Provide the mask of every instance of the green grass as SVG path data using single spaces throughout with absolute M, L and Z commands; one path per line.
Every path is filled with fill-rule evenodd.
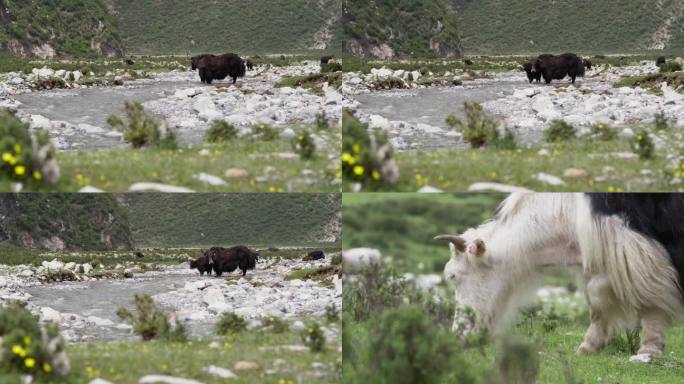
M 683 90 L 679 87 L 684 84 L 684 72 L 673 72 L 675 73 L 655 74 L 644 76 L 638 76 L 624 77 L 616 83 L 614 85 L 615 88 L 626 87 L 639 87 L 648 89 L 655 93 L 660 94 L 662 93 L 661 88 L 662 83 L 665 82 L 672 88 L 682 91 Z
M 57 153 L 57 160 L 62 172 L 61 182 L 53 189 L 66 192 L 77 191 L 87 184 L 111 192 L 127 191 L 130 186 L 137 182 L 155 182 L 186 187 L 196 191 L 215 192 L 283 192 L 287 191 L 308 192 L 334 191 L 339 188 L 331 183 L 335 179 L 336 163 L 326 160 L 323 153 L 318 153 L 314 159 L 305 161 L 298 158 L 284 159 L 277 157 L 275 153 L 292 152 L 291 143 L 284 141 L 260 142 L 240 140 L 207 147 L 210 151 L 210 156 L 201 156 L 199 148 L 174 151 L 156 150 L 146 150 L 70 151 Z M 193 176 L 202 172 L 224 178 L 225 171 L 230 168 L 246 169 L 249 173 L 249 177 L 225 180 L 228 184 L 224 186 L 211 186 L 194 179 Z M 301 175 L 304 169 L 313 170 L 318 174 L 308 180 Z M 0 180 L 0 190 L 11 190 L 10 183 L 5 180 Z M 261 181 L 255 180 L 260 176 L 266 177 Z
M 189 2 L 181 0 L 166 0 L 161 3 L 132 0 L 113 0 L 118 13 L 119 25 L 124 44 L 129 52 L 137 54 L 178 54 L 227 51 L 251 54 L 262 53 L 280 53 L 313 51 L 314 35 L 329 23 L 332 38 L 329 50 L 337 52 L 341 47 L 341 29 L 339 21 L 341 14 L 340 0 L 259 0 L 250 2 L 248 6 L 238 0 L 220 1 L 205 0 Z
M 599 141 L 575 140 L 553 145 L 547 144 L 516 150 L 499 150 L 491 147 L 479 150 L 408 151 L 395 153 L 400 172 L 400 180 L 394 191 L 415 191 L 426 185 L 430 185 L 446 191 L 466 191 L 470 185 L 479 182 L 493 182 L 520 186 L 539 191 L 676 191 L 680 187 L 670 184 L 672 168 L 663 151 L 658 151 L 654 160 L 625 160 L 608 157 L 604 154 L 618 152 L 631 152 L 629 142 L 623 140 Z M 590 177 L 574 179 L 564 178 L 566 186 L 551 186 L 532 179 L 533 175 L 542 172 L 563 178 L 564 171 L 569 168 L 577 168 L 586 170 Z M 671 146 L 681 145 L 676 132 L 665 141 Z M 537 154 L 543 147 L 549 151 L 548 157 Z M 652 171 L 652 176 L 644 177 L 640 172 L 646 169 Z
M 216 339 L 221 344 L 221 348 L 209 348 L 209 343 L 213 340 L 193 340 L 187 343 L 151 342 L 117 342 L 97 344 L 71 344 L 67 346 L 67 352 L 71 360 L 72 373 L 65 381 L 76 384 L 89 383 L 91 379 L 98 377 L 120 384 L 136 384 L 142 376 L 150 374 L 161 374 L 194 379 L 209 384 L 226 383 L 225 379 L 221 379 L 203 372 L 202 368 L 213 365 L 229 369 L 238 375 L 240 379 L 230 380 L 231 383 L 282 383 L 282 380 L 298 382 L 298 377 L 305 377 L 306 383 L 331 383 L 340 381 L 338 369 L 341 360 L 338 352 L 339 340 L 329 340 L 326 350 L 322 353 L 300 352 L 281 350 L 274 352 L 265 351 L 259 349 L 283 345 L 302 344 L 299 335 L 292 333 L 273 334 L 255 331 L 240 334 L 236 336 Z M 232 368 L 237 361 L 251 361 L 259 364 L 260 369 L 252 371 L 236 371 Z M 311 365 L 313 361 L 323 363 L 329 366 L 322 377 L 313 377 Z M 273 368 L 277 358 L 285 361 L 283 371 L 270 375 L 265 374 L 264 370 Z M 2 376 L 10 382 L 19 382 L 19 374 L 6 374 Z
M 106 267 L 129 262 L 143 263 L 172 264 L 176 264 L 187 261 L 188 259 L 196 257 L 201 253 L 199 249 L 143 249 L 144 258 L 140 259 L 135 256 L 134 251 L 73 251 L 51 252 L 20 247 L 12 244 L 4 243 L 0 243 L 0 263 L 4 265 L 29 265 L 38 266 L 44 261 L 49 261 L 56 259 L 65 263 L 74 262 L 79 264 L 86 263 L 90 263 L 94 265 L 102 264 Z
M 87 75 L 91 71 L 97 76 L 102 76 L 106 73 L 118 69 L 153 72 L 167 72 L 176 69 L 189 69 L 191 64 L 188 57 L 175 57 L 171 56 L 165 57 L 137 57 L 133 59 L 134 64 L 129 66 L 121 59 L 114 58 L 110 59 L 100 58 L 95 58 L 87 59 L 83 58 L 66 60 L 47 60 L 19 58 L 7 53 L 0 53 L 0 73 L 11 72 L 23 72 L 27 74 L 34 68 L 41 68 L 45 66 L 54 70 L 62 70 L 74 71 L 78 70 Z
M 652 36 L 668 17 L 673 17 L 670 31 L 672 35 L 670 41 L 665 45 L 666 51 L 677 53 L 684 47 L 684 30 L 678 27 L 682 22 L 682 15 L 674 17 L 682 7 L 681 1 L 669 0 L 656 3 L 642 0 L 620 0 L 601 2 L 586 0 L 575 0 L 568 4 L 550 4 L 542 0 L 508 0 L 503 7 L 500 0 L 471 1 L 467 0 L 450 0 L 457 10 L 459 29 L 465 54 L 499 54 L 579 51 L 585 53 L 620 53 L 644 51 L 652 44 Z M 661 54 L 654 51 L 652 55 Z

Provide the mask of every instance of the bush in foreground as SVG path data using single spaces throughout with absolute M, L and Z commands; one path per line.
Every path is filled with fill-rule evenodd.
M 65 344 L 59 333 L 57 326 L 51 323 L 40 325 L 37 317 L 32 315 L 24 306 L 18 303 L 12 303 L 4 308 L 0 308 L 0 367 L 14 371 L 39 376 L 67 376 L 70 371 L 70 363 L 65 351 Z
M 576 134 L 576 129 L 571 125 L 561 120 L 554 120 L 544 132 L 545 142 L 551 143 L 564 142 L 575 138 Z
M 303 344 L 309 347 L 310 351 L 315 353 L 322 352 L 325 348 L 326 339 L 324 334 L 320 326 L 317 322 L 311 322 L 307 325 L 307 329 L 301 334 Z
M 206 141 L 210 143 L 215 143 L 226 142 L 234 139 L 237 137 L 238 131 L 234 126 L 230 124 L 223 120 L 214 120 L 208 130 L 206 134 Z
M 143 341 L 147 341 L 157 339 L 182 342 L 187 340 L 187 332 L 182 323 L 176 323 L 175 327 L 171 326 L 168 314 L 155 303 L 151 296 L 144 294 L 135 294 L 134 299 L 135 311 L 132 312 L 127 309 L 122 307 L 117 310 L 117 316 L 131 324 L 133 328 L 134 333 L 140 336 Z
M 124 141 L 131 144 L 134 149 L 146 147 L 152 147 L 160 149 L 176 149 L 177 145 L 175 135 L 170 131 L 162 127 L 159 121 L 145 113 L 143 106 L 137 102 L 124 102 L 126 116 L 126 120 L 114 115 L 108 116 L 107 123 L 119 131 L 123 133 Z
M 480 148 L 488 145 L 492 145 L 499 149 L 516 149 L 515 137 L 511 131 L 503 126 L 502 123 L 486 115 L 481 105 L 475 102 L 464 102 L 466 117 L 465 121 L 451 115 L 446 118 L 446 123 L 463 134 L 463 140 L 471 145 L 472 148 Z
M 224 312 L 215 326 L 215 333 L 223 336 L 240 333 L 246 330 L 246 321 L 240 316 L 231 312 Z
M 294 152 L 298 154 L 302 160 L 309 160 L 315 158 L 316 149 L 316 145 L 310 132 L 306 130 L 304 130 L 301 132 L 292 139 L 292 147 Z

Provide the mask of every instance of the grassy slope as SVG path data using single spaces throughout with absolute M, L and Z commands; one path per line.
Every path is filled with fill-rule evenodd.
M 338 51 L 341 46 L 339 19 L 341 12 L 339 0 L 258 0 L 247 3 L 236 0 L 221 1 L 205 0 L 192 1 L 176 0 L 142 1 L 134 0 L 114 0 L 125 45 L 129 52 L 137 54 L 177 54 L 230 51 L 244 53 L 283 53 L 308 50 L 313 44 L 315 33 L 330 21 L 330 31 L 334 36 L 330 51 Z
M 679 0 L 664 0 L 661 7 L 651 1 L 635 0 L 597 1 L 589 0 L 574 0 L 572 5 L 558 3 L 552 6 L 545 0 L 451 0 L 458 10 L 464 49 L 468 54 L 498 54 L 578 51 L 588 53 L 628 53 L 647 49 L 650 45 L 653 34 L 666 18 L 675 13 L 674 8 L 683 6 Z M 666 48 L 674 52 L 684 48 L 684 34 L 683 21 L 680 17 L 672 23 L 672 38 Z
M 167 247 L 184 246 L 228 245 L 243 243 L 255 245 L 303 245 L 320 243 L 324 237 L 324 226 L 329 223 L 339 210 L 339 194 L 208 194 L 186 195 L 164 194 L 151 195 L 145 194 L 130 194 L 122 197 L 128 207 L 132 233 L 137 245 L 144 247 L 159 246 Z
M 448 251 L 443 243 L 431 240 L 434 236 L 444 233 L 460 233 L 470 227 L 475 226 L 490 217 L 493 210 L 504 196 L 500 194 L 450 194 L 428 195 L 372 193 L 343 194 L 343 249 L 367 246 L 379 249 L 384 256 L 392 256 L 396 265 L 401 269 L 414 270 L 419 263 L 423 263 L 425 273 L 441 273 L 444 265 L 448 259 Z
M 103 0 L 69 0 L 49 1 L 27 0 L 2 0 L 0 6 L 3 10 L 0 15 L 3 26 L 0 30 L 0 42 L 3 50 L 7 50 L 7 42 L 18 40 L 31 45 L 40 45 L 47 41 L 60 55 L 91 56 L 103 53 L 113 53 L 121 50 L 121 44 L 116 20 L 108 10 Z M 101 52 L 93 50 L 90 43 L 92 38 L 101 45 Z
M 259 348 L 302 343 L 299 335 L 294 333 L 273 334 L 258 332 L 251 332 L 232 337 L 217 339 L 222 345 L 218 350 L 207 346 L 211 340 L 196 340 L 186 343 L 153 342 L 137 343 L 71 344 L 66 348 L 71 360 L 72 372 L 68 382 L 75 384 L 87 384 L 96 376 L 121 384 L 137 383 L 142 376 L 151 374 L 168 375 L 194 379 L 209 384 L 225 383 L 227 379 L 221 379 L 203 372 L 202 368 L 213 365 L 230 369 L 240 377 L 229 381 L 232 383 L 268 383 L 299 382 L 297 377 L 302 377 L 306 383 L 324 383 L 339 382 L 339 377 L 335 369 L 327 369 L 323 377 L 317 378 L 312 376 L 311 362 L 316 361 L 335 367 L 339 364 L 339 340 L 329 340 L 326 350 L 322 353 L 279 351 L 275 353 L 265 353 Z M 234 363 L 242 360 L 257 362 L 261 369 L 250 371 L 233 371 Z M 276 374 L 266 375 L 263 370 L 273 368 L 277 359 L 285 360 L 284 368 Z M 19 382 L 19 375 L 5 373 L 2 377 L 13 382 Z M 38 381 L 55 383 L 60 381 L 42 381 Z
M 453 12 L 445 0 L 422 1 L 408 0 L 399 0 L 371 2 L 364 0 L 346 0 L 343 5 L 345 12 L 343 22 L 346 39 L 345 45 L 346 49 L 350 49 L 352 45 L 358 45 L 368 50 L 386 43 L 400 56 L 412 55 L 419 56 L 441 56 L 448 52 L 452 55 L 460 53 L 461 48 L 460 43 L 459 33 Z M 430 42 L 439 44 L 440 48 L 436 49 Z

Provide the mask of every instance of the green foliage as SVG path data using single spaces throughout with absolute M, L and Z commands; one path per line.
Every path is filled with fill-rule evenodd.
M 613 128 L 606 124 L 599 123 L 592 125 L 591 129 L 592 135 L 602 141 L 609 141 L 614 140 L 618 138 L 618 134 L 617 130 Z
M 114 5 L 119 17 L 119 26 L 127 49 L 138 54 L 197 54 L 207 52 L 271 53 L 276 52 L 313 51 L 310 47 L 315 45 L 315 35 L 322 30 L 330 32 L 332 36 L 328 50 L 337 51 L 341 45 L 341 28 L 340 24 L 341 10 L 339 0 L 325 0 L 314 2 L 303 0 L 257 0 L 250 2 L 248 6 L 237 0 L 216 1 L 204 0 L 189 2 L 182 0 L 165 0 L 162 6 L 155 2 L 132 0 L 114 0 Z
M 309 347 L 310 351 L 315 353 L 319 353 L 324 351 L 326 342 L 326 338 L 324 333 L 319 324 L 314 321 L 308 322 L 307 328 L 301 335 L 302 340 L 303 344 Z
M 2 19 L 4 27 L 0 32 L 0 45 L 6 51 L 10 42 L 19 42 L 29 50 L 47 43 L 54 48 L 58 55 L 77 56 L 81 57 L 108 54 L 120 55 L 123 50 L 115 16 L 109 12 L 107 2 L 102 0 L 62 0 L 58 1 L 11 1 L 3 2 L 4 11 Z
M 654 122 L 654 129 L 657 131 L 661 131 L 666 130 L 668 129 L 670 125 L 670 121 L 667 117 L 663 110 L 661 111 L 655 115 Z
M 36 186 L 43 184 L 55 184 L 59 179 L 59 170 L 55 158 L 55 150 L 51 143 L 47 132 L 40 130 L 32 134 L 29 129 L 29 125 L 20 121 L 14 114 L 6 111 L 0 111 L 0 180 L 4 179 Z
M 669 61 L 665 63 L 660 65 L 659 68 L 660 73 L 666 73 L 682 71 L 682 66 L 679 62 L 673 61 Z
M 505 129 L 502 136 L 502 130 L 498 121 L 486 115 L 481 105 L 475 102 L 464 102 L 466 117 L 465 122 L 455 116 L 451 115 L 446 118 L 446 123 L 450 126 L 460 131 L 463 135 L 463 140 L 471 145 L 472 148 L 480 148 L 488 145 L 492 145 L 499 149 L 513 149 L 516 147 L 514 134 L 509 130 Z
M 258 193 L 232 194 L 213 193 L 193 195 L 161 194 L 127 194 L 124 198 L 129 215 L 130 228 L 137 246 L 150 247 L 186 247 L 190 245 L 205 246 L 246 244 L 253 245 L 314 246 L 324 243 L 321 239 L 327 238 L 326 226 L 336 217 L 340 208 L 340 196 L 333 194 L 262 194 Z
M 308 89 L 313 89 L 314 92 L 320 93 L 322 89 L 323 84 L 327 83 L 334 88 L 340 88 L 342 81 L 341 73 L 335 73 L 323 73 L 300 76 L 285 77 L 275 84 L 275 87 L 290 87 L 295 88 L 300 87 Z
M 342 173 L 345 181 L 361 183 L 366 188 L 374 189 L 395 184 L 399 176 L 399 171 L 393 158 L 393 149 L 385 132 L 377 130 L 369 132 L 368 126 L 359 120 L 348 111 L 343 111 Z
M 169 321 L 168 314 L 155 303 L 151 296 L 144 294 L 135 294 L 134 299 L 135 311 L 133 312 L 123 307 L 119 308 L 116 313 L 121 319 L 130 323 L 133 328 L 133 332 L 141 337 L 143 341 L 149 341 L 155 339 L 160 339 L 168 341 L 183 342 L 187 340 L 187 332 L 184 324 L 178 323 L 173 328 Z
M 457 339 L 443 328 L 435 327 L 428 317 L 416 306 L 401 306 L 396 309 L 388 310 L 377 316 L 371 331 L 369 347 L 372 352 L 368 369 L 369 377 L 379 378 L 379 383 L 437 383 L 442 382 L 475 383 L 462 356 L 462 347 Z
M 276 140 L 279 136 L 278 130 L 274 128 L 269 125 L 264 124 L 260 124 L 252 127 L 252 131 L 254 138 L 263 141 L 272 141 Z
M 379 2 L 371 2 L 363 0 L 345 0 L 343 6 L 345 14 L 343 18 L 343 25 L 345 36 L 345 51 L 357 54 L 368 54 L 375 48 L 385 45 L 392 49 L 398 56 L 431 57 L 448 55 L 457 56 L 461 54 L 461 41 L 453 8 L 447 0 L 418 1 L 412 0 L 398 0 Z M 359 47 L 363 47 L 363 52 L 359 52 Z
M 321 64 L 321 73 L 332 73 L 342 71 L 342 64 L 337 62 L 330 62 L 326 64 Z
M 107 122 L 114 128 L 123 133 L 124 140 L 129 143 L 136 149 L 144 147 L 153 147 L 161 149 L 176 149 L 177 146 L 174 134 L 169 130 L 164 136 L 160 127 L 160 123 L 152 117 L 146 114 L 142 105 L 137 102 L 125 102 L 124 107 L 128 119 L 124 120 L 117 116 L 112 115 L 108 117 Z
M 648 131 L 644 129 L 641 129 L 637 131 L 635 136 L 630 140 L 630 144 L 634 152 L 638 154 L 640 159 L 645 160 L 651 159 L 654 157 L 654 153 L 655 147 L 653 142 Z
M 329 322 L 334 322 L 338 320 L 340 315 L 338 309 L 334 303 L 333 303 L 328 306 L 326 306 L 325 310 L 326 316 L 326 320 Z
M 331 265 L 336 266 L 338 266 L 342 264 L 342 257 L 341 253 L 340 253 L 333 255 L 331 258 Z
M 211 143 L 215 143 L 233 140 L 237 137 L 238 132 L 237 128 L 223 120 L 214 120 L 211 124 L 207 132 L 206 137 L 206 141 Z
M 544 136 L 547 143 L 553 143 L 564 142 L 575 138 L 576 133 L 576 129 L 572 125 L 565 122 L 561 120 L 553 120 L 544 132 Z
M 292 138 L 292 142 L 293 151 L 298 154 L 302 160 L 309 160 L 315 157 L 316 149 L 316 145 L 311 134 L 308 130 L 302 130 L 299 134 Z
M 289 327 L 287 322 L 278 317 L 270 316 L 263 320 L 262 325 L 271 332 L 276 333 L 282 333 L 288 330 Z
M 215 333 L 223 336 L 235 334 L 240 333 L 245 331 L 247 327 L 246 321 L 240 316 L 231 312 L 224 312 L 219 319 L 215 326 Z
M 536 383 L 540 363 L 538 355 L 538 349 L 531 343 L 521 338 L 509 337 L 505 337 L 499 347 L 499 353 L 497 354 L 496 361 L 499 373 L 501 383 L 510 384 L 529 384 Z
M 5 307 L 0 307 L 0 368 L 0 374 L 7 370 L 36 375 L 40 377 L 63 376 L 69 374 L 69 363 L 64 351 L 65 344 L 60 335 L 57 326 L 51 323 L 40 325 L 37 317 L 32 315 L 21 303 L 10 303 Z

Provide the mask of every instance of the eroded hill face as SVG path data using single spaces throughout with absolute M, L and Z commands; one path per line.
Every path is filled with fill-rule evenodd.
M 20 57 L 51 58 L 69 56 L 99 56 L 116 57 L 123 55 L 123 47 L 119 36 L 116 18 L 108 9 L 104 0 L 60 0 L 56 1 L 16 0 L 0 0 L 0 51 L 8 52 Z

